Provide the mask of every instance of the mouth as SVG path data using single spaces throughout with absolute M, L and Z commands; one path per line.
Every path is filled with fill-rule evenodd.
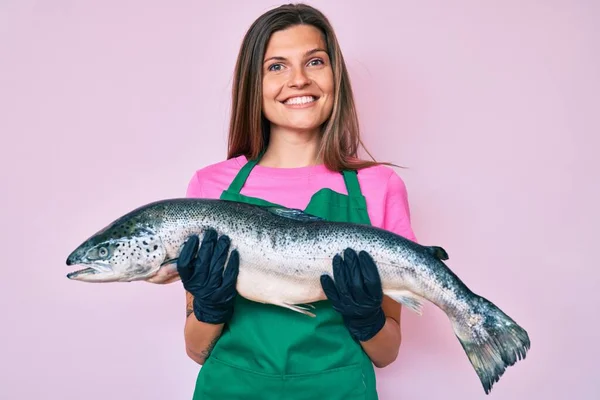
M 319 98 L 318 96 L 306 95 L 304 96 L 294 96 L 280 102 L 284 105 L 293 108 L 301 108 L 310 106 L 314 104 Z
M 66 275 L 68 279 L 74 280 L 87 281 L 106 281 L 110 280 L 113 275 L 113 271 L 108 267 L 100 265 L 92 265 L 71 272 Z
M 99 272 L 95 269 L 90 267 L 82 269 L 71 272 L 66 275 L 68 279 L 77 280 L 79 280 L 83 277 L 96 274 Z

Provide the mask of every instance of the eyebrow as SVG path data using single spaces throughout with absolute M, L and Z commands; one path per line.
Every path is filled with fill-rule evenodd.
M 325 52 L 327 51 L 321 48 L 314 48 L 305 52 L 303 56 L 306 57 L 318 52 Z M 284 57 L 278 56 L 274 56 L 264 60 L 263 64 L 267 62 L 273 60 L 284 61 L 287 59 Z

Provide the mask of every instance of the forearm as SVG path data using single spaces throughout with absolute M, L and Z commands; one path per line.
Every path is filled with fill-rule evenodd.
M 194 298 L 188 293 L 186 293 L 187 299 L 187 316 L 184 329 L 184 337 L 187 355 L 198 364 L 202 365 L 210 355 L 210 354 L 222 332 L 224 324 L 211 324 L 198 321 L 193 312 L 192 303 Z
M 386 321 L 383 327 L 374 337 L 367 341 L 361 343 L 361 345 L 376 367 L 382 368 L 390 364 L 396 360 L 398 354 L 402 339 L 400 322 L 401 320 L 401 313 L 402 307 L 395 301 L 384 295 L 382 303 L 383 310 L 386 317 Z
M 372 338 L 364 342 L 361 342 L 361 345 L 375 366 L 379 368 L 382 368 L 392 363 L 396 358 L 398 354 L 401 341 L 401 334 L 400 327 L 397 321 L 390 317 L 386 317 L 386 322 L 382 329 Z

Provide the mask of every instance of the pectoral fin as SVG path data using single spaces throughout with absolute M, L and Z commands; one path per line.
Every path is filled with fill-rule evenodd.
M 405 290 L 389 291 L 385 290 L 384 294 L 410 309 L 419 315 L 422 315 L 423 299 L 411 292 Z
M 313 317 L 317 317 L 316 316 L 315 314 L 308 311 L 310 308 L 314 309 L 315 307 L 311 305 L 294 305 L 282 302 L 283 303 L 274 303 L 274 306 L 275 305 L 290 309 L 297 312 Z

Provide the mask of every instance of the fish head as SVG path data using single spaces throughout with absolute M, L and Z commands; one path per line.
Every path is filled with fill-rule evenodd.
M 165 259 L 167 252 L 161 238 L 151 226 L 130 221 L 121 222 L 117 221 L 88 239 L 75 249 L 67 258 L 66 264 L 70 266 L 76 265 L 84 267 L 66 275 L 69 279 L 90 282 L 126 282 L 145 279 L 156 273 Z

